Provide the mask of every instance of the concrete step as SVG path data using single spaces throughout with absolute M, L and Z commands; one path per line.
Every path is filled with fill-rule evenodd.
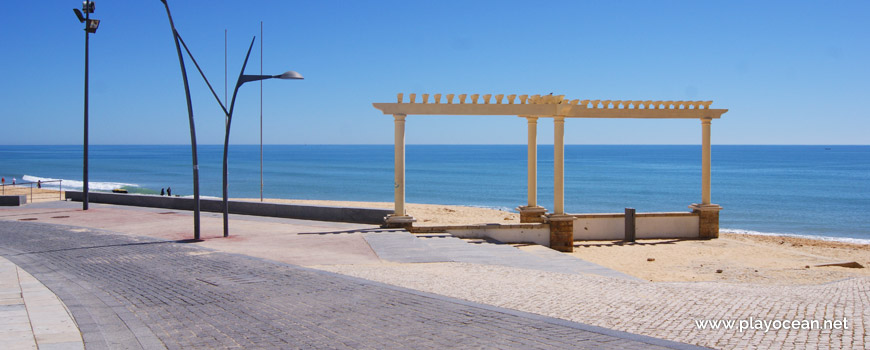
M 528 246 L 521 250 L 512 245 L 486 239 L 461 239 L 446 233 L 413 234 L 403 230 L 399 231 L 374 231 L 362 233 L 365 240 L 380 259 L 391 262 L 404 263 L 459 262 L 503 266 L 573 274 L 592 274 L 634 280 L 638 279 L 614 270 L 541 246 Z
M 407 231 L 392 231 L 390 232 L 369 232 L 363 233 L 363 237 L 378 257 L 383 260 L 392 262 L 405 263 L 420 263 L 441 262 L 452 261 L 437 250 L 427 245 L 422 241 Z
M 572 274 L 592 274 L 632 280 L 641 280 L 632 276 L 578 258 L 571 255 L 559 252 L 546 247 L 536 245 L 519 249 L 512 245 L 490 240 L 477 239 L 465 240 L 454 237 L 441 237 L 437 238 L 419 238 L 428 245 L 453 261 L 461 262 L 496 265 Z

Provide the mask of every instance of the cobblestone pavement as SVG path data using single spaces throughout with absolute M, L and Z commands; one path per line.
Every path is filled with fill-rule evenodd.
M 0 227 L 0 253 L 40 280 L 64 301 L 82 332 L 86 349 L 227 348 L 547 348 L 646 349 L 691 347 L 686 345 L 432 295 L 325 272 L 199 248 L 194 244 L 120 235 L 97 230 L 21 222 L 1 222 Z
M 653 283 L 583 274 L 571 274 L 488 265 L 460 263 L 437 263 L 433 264 L 347 265 L 321 266 L 317 268 L 422 291 L 629 332 L 715 348 L 732 349 L 760 348 L 809 349 L 870 349 L 870 333 L 866 327 L 870 322 L 870 278 L 854 278 L 821 285 L 787 286 L 718 283 Z M 757 320 L 766 321 L 841 320 L 845 318 L 849 329 L 833 330 L 766 329 L 740 331 L 736 329 L 698 329 L 695 320 Z

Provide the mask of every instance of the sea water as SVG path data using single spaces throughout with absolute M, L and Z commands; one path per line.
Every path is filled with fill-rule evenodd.
M 719 223 L 724 231 L 821 236 L 870 241 L 870 146 L 712 146 L 712 202 L 723 206 Z M 688 211 L 687 206 L 701 200 L 701 147 L 696 145 L 661 146 L 641 145 L 569 145 L 565 147 L 565 211 L 572 213 L 623 212 L 627 206 L 640 212 Z M 478 206 L 511 210 L 526 203 L 526 145 L 409 145 L 406 149 L 406 197 L 408 202 Z M 393 198 L 393 145 L 265 145 L 263 159 L 263 197 L 280 198 L 392 202 Z M 192 195 L 192 159 L 190 146 L 179 145 L 141 146 L 91 146 L 89 152 L 89 187 L 93 192 L 124 188 L 133 193 L 159 194 L 161 189 L 171 187 L 173 195 Z M 0 173 L 10 184 L 12 176 L 21 181 L 63 179 L 63 189 L 82 189 L 82 155 L 81 146 L 0 146 Z M 233 198 L 260 198 L 260 160 L 259 145 L 231 145 L 229 159 L 229 195 Z M 204 196 L 221 197 L 222 145 L 199 145 L 200 192 Z M 538 205 L 553 209 L 553 146 L 538 146 Z

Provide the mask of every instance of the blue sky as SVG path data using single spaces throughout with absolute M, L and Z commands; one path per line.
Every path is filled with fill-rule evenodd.
M 396 93 L 563 94 L 572 99 L 713 100 L 713 107 L 731 110 L 713 124 L 713 144 L 870 144 L 870 116 L 865 105 L 870 101 L 870 1 L 593 1 L 222 1 L 170 1 L 176 26 L 211 80 L 223 96 L 224 64 L 224 29 L 229 30 L 229 77 L 231 89 L 252 36 L 259 35 L 260 20 L 264 22 L 264 73 L 277 74 L 292 68 L 305 76 L 305 81 L 264 81 L 265 142 L 269 144 L 392 144 L 392 119 L 371 107 L 372 102 L 394 102 Z M 90 144 L 189 144 L 188 121 L 177 58 L 165 11 L 159 0 L 126 1 L 100 0 L 92 17 L 103 20 L 90 42 Z M 3 73 L 0 144 L 81 144 L 82 134 L 84 34 L 72 11 L 81 1 L 16 1 L 5 3 L 7 32 L 0 38 Z M 408 144 L 523 144 L 526 136 L 525 121 L 515 117 L 410 116 L 407 125 Z M 566 124 L 566 144 L 699 144 L 701 122 L 690 120 L 569 120 Z M 223 114 L 192 66 L 188 64 L 200 144 L 220 144 L 223 140 Z M 249 82 L 240 91 L 233 123 L 232 144 L 259 143 L 259 84 Z M 539 122 L 539 144 L 552 143 L 552 121 Z M 259 36 L 246 73 L 259 73 Z

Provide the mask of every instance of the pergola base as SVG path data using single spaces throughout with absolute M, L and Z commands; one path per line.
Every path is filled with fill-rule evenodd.
M 573 247 L 574 225 L 575 218 L 573 215 L 557 214 L 552 214 L 548 217 L 550 229 L 550 248 L 562 252 L 573 252 Z
M 520 214 L 520 223 L 544 223 L 546 220 L 545 216 L 547 211 L 546 208 L 538 206 L 521 206 L 516 208 Z
M 699 239 L 710 239 L 719 237 L 719 212 L 723 208 L 716 204 L 700 204 L 694 203 L 689 206 L 693 213 L 697 213 L 699 216 Z
M 382 227 L 389 228 L 403 228 L 407 229 L 411 227 L 416 220 L 411 216 L 403 215 L 405 216 L 390 215 L 385 218 L 385 223 Z

